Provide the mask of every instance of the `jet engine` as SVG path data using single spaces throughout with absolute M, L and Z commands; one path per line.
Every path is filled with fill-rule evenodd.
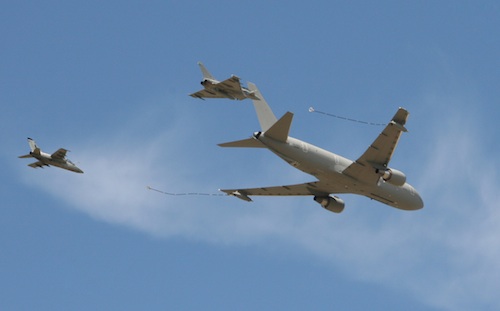
M 390 169 L 382 170 L 377 170 L 377 173 L 381 176 L 383 180 L 392 184 L 396 186 L 401 186 L 405 184 L 406 180 L 406 175 L 402 172 L 401 171 L 389 168 Z
M 207 79 L 203 79 L 200 83 L 202 85 L 206 87 L 207 86 L 213 85 L 212 81 L 211 81 Z
M 343 200 L 337 197 L 333 197 L 329 196 L 327 197 L 321 197 L 315 196 L 314 199 L 317 202 L 325 209 L 335 213 L 340 213 L 343 211 L 345 204 Z

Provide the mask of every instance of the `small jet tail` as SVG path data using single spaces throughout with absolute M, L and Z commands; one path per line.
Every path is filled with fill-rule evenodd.
M 18 157 L 21 158 L 31 158 L 33 154 L 39 155 L 41 151 L 39 147 L 37 146 L 35 141 L 33 139 L 29 138 L 28 139 L 28 143 L 30 147 L 30 154 L 25 155 L 21 156 Z
M 32 138 L 28 138 L 28 143 L 30 147 L 31 151 L 31 152 L 35 153 L 39 153 L 40 152 L 40 148 L 36 145 L 36 143 Z
M 204 79 L 212 80 L 216 80 L 210 73 L 203 64 L 202 62 L 198 62 L 198 64 L 201 70 L 203 75 L 203 79 L 206 80 Z

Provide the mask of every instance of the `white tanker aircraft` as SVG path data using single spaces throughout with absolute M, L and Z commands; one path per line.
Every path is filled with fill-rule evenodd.
M 292 112 L 287 112 L 278 120 L 260 92 L 254 84 L 249 83 L 249 89 L 260 99 L 253 102 L 262 130 L 254 133 L 252 137 L 242 140 L 220 144 L 221 147 L 248 147 L 267 148 L 292 166 L 317 178 L 317 180 L 301 184 L 243 189 L 221 189 L 220 191 L 246 201 L 252 201 L 251 196 L 312 196 L 323 208 L 336 213 L 342 212 L 346 203 L 340 198 L 331 194 L 351 193 L 365 196 L 401 210 L 417 210 L 423 208 L 424 204 L 418 192 L 410 184 L 406 183 L 406 177 L 404 173 L 388 166 L 390 160 L 397 145 L 402 132 L 407 132 L 405 125 L 409 112 L 400 107 L 395 115 L 380 134 L 364 153 L 357 160 L 353 161 L 303 141 L 288 136 L 293 116 Z

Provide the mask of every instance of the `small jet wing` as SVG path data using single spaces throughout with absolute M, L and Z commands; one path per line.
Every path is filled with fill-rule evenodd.
M 342 193 L 346 192 L 345 189 L 339 186 L 330 185 L 321 181 L 315 181 L 317 182 L 312 182 L 300 184 L 257 188 L 237 189 L 219 189 L 227 194 L 235 196 L 246 201 L 253 201 L 248 197 L 253 195 L 264 196 L 305 196 L 309 195 L 320 196 L 327 196 L 331 193 Z
M 43 168 L 45 166 L 50 166 L 40 161 L 37 162 L 35 162 L 28 165 L 29 166 L 33 168 L 37 168 L 39 167 Z
M 214 85 L 214 86 L 220 90 L 228 90 L 232 92 L 239 92 L 243 95 L 242 87 L 241 86 L 239 77 L 233 75 L 230 78 L 220 82 L 219 83 Z
M 376 173 L 376 169 L 385 169 L 387 166 L 396 148 L 402 132 L 407 132 L 407 130 L 404 126 L 409 115 L 408 111 L 400 107 L 390 122 L 360 158 L 359 158 L 343 171 L 344 174 L 360 180 L 371 181 L 377 182 L 380 176 Z
M 64 159 L 68 150 L 61 148 L 59 149 L 51 155 L 52 159 Z
M 209 98 L 225 98 L 225 96 L 223 96 L 219 93 L 213 90 L 208 89 L 204 89 L 197 92 L 190 94 L 191 97 L 200 98 L 200 99 Z

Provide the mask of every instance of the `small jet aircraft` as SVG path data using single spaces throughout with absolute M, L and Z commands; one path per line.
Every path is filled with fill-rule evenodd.
M 204 87 L 204 89 L 194 93 L 189 96 L 202 99 L 207 98 L 228 98 L 234 100 L 242 100 L 248 98 L 255 100 L 259 99 L 253 92 L 241 86 L 240 79 L 239 77 L 233 75 L 228 79 L 221 82 L 215 79 L 204 66 L 201 62 L 197 62 L 201 70 L 203 75 L 203 79 L 201 83 Z
M 249 88 L 261 99 L 253 102 L 262 130 L 254 133 L 252 137 L 242 140 L 220 144 L 221 147 L 248 147 L 267 148 L 281 158 L 294 167 L 317 178 L 316 181 L 301 184 L 243 189 L 221 189 L 220 191 L 246 201 L 252 201 L 249 196 L 313 196 L 314 200 L 327 210 L 337 213 L 343 212 L 345 204 L 341 198 L 329 194 L 350 193 L 365 196 L 401 210 L 417 210 L 422 208 L 424 204 L 419 194 L 410 184 L 406 183 L 405 173 L 387 166 L 398 143 L 401 133 L 407 131 L 404 126 L 409 114 L 405 109 L 399 108 L 395 115 L 381 133 L 364 153 L 355 161 L 350 160 L 303 141 L 288 136 L 293 116 L 292 112 L 288 112 L 278 120 L 260 92 L 254 84 L 249 83 Z
M 68 150 L 61 148 L 52 154 L 48 154 L 41 151 L 41 150 L 33 139 L 28 138 L 28 142 L 31 150 L 29 154 L 18 157 L 21 158 L 35 158 L 39 161 L 29 164 L 28 166 L 35 168 L 47 166 L 51 165 L 78 173 L 82 173 L 84 172 L 68 159 L 66 158 L 66 154 Z

